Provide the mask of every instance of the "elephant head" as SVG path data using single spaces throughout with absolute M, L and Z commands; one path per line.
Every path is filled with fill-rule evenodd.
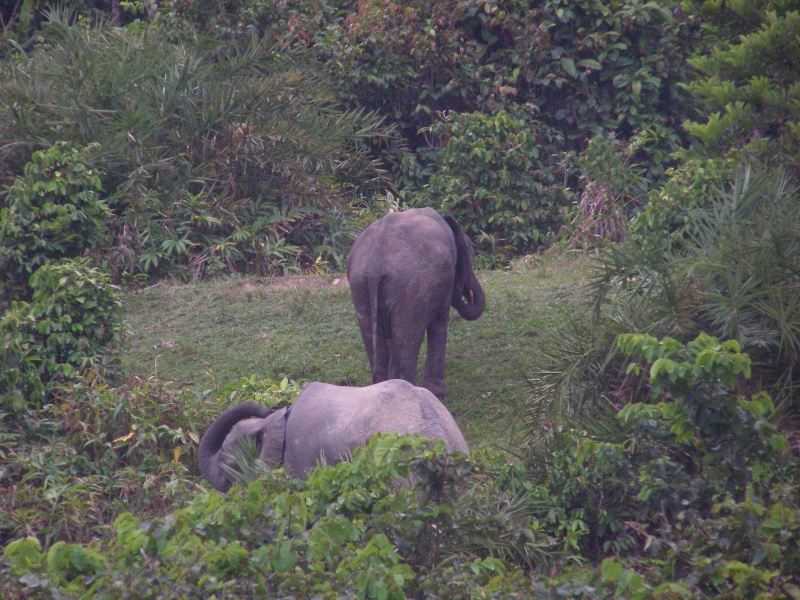
M 233 483 L 233 478 L 228 469 L 237 470 L 236 458 L 241 452 L 243 440 L 247 439 L 257 447 L 259 457 L 270 467 L 277 467 L 283 460 L 287 408 L 266 407 L 253 402 L 246 402 L 237 405 L 221 413 L 209 427 L 201 439 L 199 447 L 199 461 L 201 472 L 214 488 L 223 492 L 227 491 Z
M 480 317 L 484 309 L 485 303 L 484 293 L 473 270 L 475 255 L 472 245 L 458 222 L 450 216 L 445 216 L 445 220 L 453 232 L 457 251 L 457 258 L 451 304 L 465 320 L 474 320 Z
M 330 385 L 316 382 L 308 384 L 290 407 L 274 410 L 250 402 L 237 405 L 225 411 L 209 426 L 200 443 L 199 459 L 202 473 L 215 489 L 225 493 L 235 481 L 228 469 L 237 469 L 235 457 L 241 450 L 243 440 L 249 439 L 257 446 L 259 456 L 270 468 L 284 464 L 287 473 L 300 479 L 305 479 L 310 469 L 322 458 L 331 465 L 347 458 L 355 447 L 365 445 L 374 434 L 382 433 L 416 434 L 429 439 L 444 439 L 448 451 L 468 453 L 466 442 L 453 418 L 441 402 L 429 391 L 402 380 L 391 380 L 363 388 Z

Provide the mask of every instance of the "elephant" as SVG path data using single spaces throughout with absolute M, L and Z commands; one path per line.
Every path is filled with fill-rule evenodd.
M 366 228 L 356 240 L 347 258 L 346 269 L 361 336 L 369 360 L 373 384 L 396 377 L 417 385 L 417 363 L 421 344 L 427 333 L 427 355 L 424 367 L 423 385 L 441 399 L 448 394 L 445 382 L 445 351 L 451 305 L 464 319 L 473 320 L 481 316 L 485 303 L 484 292 L 472 268 L 475 256 L 471 243 L 461 227 L 451 216 L 443 217 L 430 207 L 390 213 Z
M 241 440 L 249 438 L 258 450 L 258 456 L 270 467 L 284 466 L 287 473 L 304 481 L 310 469 L 322 459 L 328 464 L 334 464 L 346 459 L 355 447 L 364 446 L 375 433 L 416 434 L 427 438 L 444 440 L 447 451 L 468 454 L 468 447 L 453 417 L 440 401 L 426 389 L 414 386 L 404 380 L 390 380 L 362 388 L 339 386 L 317 382 L 309 383 L 289 407 L 269 408 L 254 402 L 240 403 L 222 412 L 208 428 L 200 440 L 199 461 L 202 474 L 217 491 L 226 492 L 234 482 L 229 469 L 236 469 L 235 456 L 241 451 Z

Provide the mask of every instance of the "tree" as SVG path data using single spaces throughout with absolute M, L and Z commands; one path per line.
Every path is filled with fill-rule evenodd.
M 785 164 L 796 171 L 800 166 L 800 15 L 798 2 L 785 0 L 776 2 L 716 2 L 688 3 L 693 11 L 704 16 L 710 23 L 706 40 L 707 52 L 688 61 L 696 71 L 694 80 L 683 86 L 702 101 L 705 116 L 685 123 L 687 130 L 699 140 L 703 155 L 730 154 L 747 159 L 757 158 L 777 165 Z

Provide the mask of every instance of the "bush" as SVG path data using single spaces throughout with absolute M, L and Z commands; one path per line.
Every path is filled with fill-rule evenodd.
M 128 511 L 155 516 L 169 513 L 176 504 L 196 495 L 198 486 L 197 448 L 202 431 L 225 408 L 237 402 L 250 400 L 268 404 L 291 401 L 301 390 L 292 382 L 259 381 L 252 377 L 218 390 L 175 389 L 171 385 L 150 381 L 113 388 L 91 371 L 77 376 L 68 386 L 57 391 L 57 401 L 38 410 L 30 409 L 10 427 L 3 427 L 0 434 L 0 547 L 12 539 L 35 532 L 46 547 L 56 542 L 81 543 L 108 536 L 114 521 L 121 512 Z
M 734 160 L 721 158 L 700 159 L 695 158 L 669 170 L 663 185 L 651 191 L 644 209 L 631 221 L 629 233 L 636 243 L 656 259 L 681 253 L 685 245 L 698 231 L 698 214 L 714 204 L 715 197 L 735 178 L 739 166 Z
M 556 134 L 544 128 L 535 129 L 531 123 L 502 111 L 494 115 L 449 113 L 444 120 L 431 128 L 431 132 L 444 142 L 438 169 L 425 192 L 415 199 L 415 203 L 432 205 L 444 214 L 453 215 L 472 237 L 485 261 L 501 260 L 514 254 L 525 253 L 543 244 L 549 235 L 561 225 L 562 209 L 567 199 L 567 192 L 554 181 L 554 176 L 545 163 L 543 154 L 553 145 Z
M 702 143 L 699 152 L 706 156 L 733 156 L 746 160 L 758 160 L 791 169 L 796 176 L 800 170 L 800 139 L 798 135 L 800 87 L 796 84 L 800 77 L 800 15 L 797 3 L 791 1 L 759 3 L 719 2 L 685 3 L 690 11 L 703 14 L 708 22 L 704 39 L 707 51 L 687 61 L 695 70 L 693 81 L 681 85 L 704 104 L 703 118 L 685 122 L 684 127 Z
M 596 246 L 606 241 L 616 242 L 625 240 L 629 216 L 637 209 L 645 187 L 645 180 L 640 169 L 630 161 L 635 145 L 622 148 L 620 143 L 600 137 L 595 137 L 590 140 L 587 149 L 577 158 L 582 172 L 583 189 L 576 212 L 568 228 L 570 243 L 584 248 Z
M 610 249 L 601 256 L 601 266 L 592 285 L 597 310 L 613 292 L 616 307 L 630 314 L 650 313 L 649 331 L 674 336 L 684 341 L 703 330 L 720 337 L 736 339 L 744 350 L 756 357 L 760 377 L 780 399 L 790 398 L 797 407 L 797 366 L 800 359 L 800 312 L 796 303 L 800 281 L 795 265 L 800 263 L 800 216 L 797 184 L 783 172 L 746 167 L 733 180 L 727 179 L 729 162 L 695 163 L 665 186 L 658 202 L 651 204 L 632 226 L 630 243 Z
M 620 336 L 617 344 L 626 362 L 615 398 L 617 429 L 606 441 L 573 427 L 552 428 L 527 459 L 532 480 L 531 498 L 540 503 L 539 513 L 545 532 L 560 539 L 566 548 L 600 566 L 600 576 L 589 574 L 592 585 L 620 594 L 628 587 L 633 598 L 682 590 L 682 597 L 750 597 L 778 598 L 800 570 L 798 545 L 788 537 L 800 526 L 798 499 L 786 497 L 796 488 L 795 472 L 799 465 L 786 440 L 773 425 L 774 407 L 768 394 L 747 392 L 751 363 L 735 341 L 720 342 L 704 334 L 684 346 L 675 340 L 637 334 Z M 586 408 L 593 419 L 603 419 L 605 412 Z M 578 578 L 566 570 L 560 578 Z
M 331 82 L 308 60 L 302 49 L 283 45 L 283 41 L 246 36 L 209 41 L 188 23 L 176 19 L 168 26 L 138 22 L 119 29 L 102 20 L 92 27 L 67 11 L 53 11 L 43 29 L 43 41 L 27 53 L 12 57 L 1 74 L 3 93 L 0 97 L 0 140 L 9 169 L 20 168 L 29 158 L 31 138 L 46 146 L 64 139 L 77 146 L 95 142 L 110 206 L 115 210 L 114 243 L 105 245 L 102 253 L 117 273 L 193 276 L 224 270 L 274 274 L 307 268 L 318 258 L 310 253 L 330 235 L 328 213 L 346 212 L 351 199 L 378 189 L 384 177 L 368 155 L 368 143 L 392 147 L 394 136 L 378 117 L 362 109 L 346 110 L 337 105 Z
M 648 132 L 649 142 L 641 154 L 659 175 L 671 152 L 681 145 L 677 126 L 686 116 L 689 107 L 676 83 L 685 79 L 686 59 L 694 44 L 698 28 L 684 16 L 677 1 L 656 3 L 639 0 L 628 0 L 610 5 L 587 0 L 566 4 L 560 0 L 500 3 L 469 0 L 390 2 L 372 0 L 361 2 L 339 22 L 335 20 L 317 40 L 317 48 L 341 85 L 340 94 L 354 105 L 374 108 L 395 122 L 421 160 L 431 140 L 420 131 L 434 123 L 437 114 L 447 112 L 494 114 L 501 110 L 511 113 L 524 110 L 542 128 L 562 132 L 559 153 L 581 151 L 590 137 L 615 132 L 624 140 Z
M 366 448 L 355 449 L 350 461 L 313 469 L 304 483 L 285 476 L 281 468 L 264 472 L 224 496 L 193 485 L 197 422 L 210 420 L 225 405 L 245 399 L 283 402 L 297 392 L 296 386 L 248 379 L 215 394 L 172 393 L 165 389 L 112 390 L 86 379 L 73 388 L 76 399 L 50 408 L 52 419 L 68 425 L 47 433 L 47 420 L 37 423 L 36 431 L 54 445 L 13 443 L 12 482 L 22 481 L 27 493 L 1 514 L 5 534 L 0 586 L 11 597 L 42 595 L 163 597 L 174 595 L 297 596 L 386 598 L 425 597 L 551 598 L 556 597 L 638 598 L 681 597 L 780 598 L 794 590 L 792 581 L 800 572 L 800 513 L 795 476 L 799 463 L 771 422 L 773 406 L 766 394 L 742 395 L 750 362 L 734 344 L 702 336 L 685 346 L 672 340 L 633 335 L 619 338 L 626 380 L 617 417 L 620 439 L 605 442 L 572 428 L 552 429 L 524 465 L 509 463 L 504 455 L 478 448 L 470 458 L 445 456 L 443 443 L 430 444 L 414 437 L 376 436 Z M 147 515 L 138 517 L 127 512 L 127 504 Z M 50 510 L 30 510 L 49 499 Z M 89 536 L 106 533 L 113 520 L 110 536 L 91 540 Z M 12 503 L 12 494 L 2 494 L 0 502 Z
M 111 285 L 105 272 L 89 265 L 88 258 L 46 264 L 35 271 L 29 281 L 32 296 L 30 302 L 14 301 L 0 322 L 0 406 L 18 416 L 28 406 L 36 407 L 49 398 L 56 388 L 74 379 L 79 372 L 94 370 L 106 376 L 113 375 L 118 369 L 118 358 L 115 353 L 119 348 L 123 331 L 121 305 L 117 288 Z
M 351 461 L 314 469 L 305 483 L 289 478 L 278 469 L 244 487 L 234 487 L 226 497 L 214 492 L 199 494 L 190 504 L 161 518 L 141 520 L 129 514 L 121 514 L 114 523 L 115 534 L 108 544 L 54 544 L 47 548 L 34 537 L 23 537 L 6 545 L 4 555 L 7 588 L 20 591 L 99 595 L 131 594 L 141 598 L 180 594 L 190 596 L 213 594 L 334 597 L 353 594 L 365 598 L 403 598 L 417 595 L 421 585 L 429 594 L 453 597 L 446 584 L 452 575 L 466 596 L 480 595 L 484 588 L 530 597 L 532 585 L 518 570 L 491 556 L 490 545 L 498 542 L 514 521 L 504 516 L 477 513 L 486 496 L 463 494 L 473 468 L 464 457 L 445 457 L 443 444 L 428 445 L 413 437 L 377 436 L 367 447 L 354 450 Z M 411 477 L 417 487 L 397 485 L 398 477 Z M 496 502 L 510 499 L 495 490 Z
M 797 376 L 799 325 L 797 264 L 800 260 L 800 220 L 796 183 L 783 172 L 753 167 L 742 170 L 738 176 L 732 175 L 731 161 L 697 161 L 678 169 L 631 226 L 626 243 L 605 246 L 598 254 L 597 267 L 585 292 L 591 309 L 573 315 L 535 350 L 530 374 L 534 387 L 531 404 L 551 416 L 579 412 L 585 405 L 601 403 L 616 392 L 619 362 L 613 341 L 621 334 L 644 332 L 659 337 L 670 336 L 685 344 L 703 331 L 718 337 L 735 339 L 754 359 L 757 380 L 774 396 L 777 402 L 793 411 L 799 405 Z M 526 427 L 535 431 L 538 416 L 527 410 Z
M 100 197 L 101 181 L 99 173 L 92 167 L 93 155 L 97 150 L 96 143 L 77 150 L 65 142 L 57 142 L 46 150 L 35 152 L 24 169 L 24 174 L 5 192 L 0 211 L 0 271 L 3 275 L 0 289 L 4 288 L 9 297 L 20 300 L 30 300 L 29 277 L 42 265 L 65 258 L 78 257 L 107 240 L 110 210 Z

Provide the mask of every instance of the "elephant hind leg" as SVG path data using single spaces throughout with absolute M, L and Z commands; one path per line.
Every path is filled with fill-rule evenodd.
M 391 356 L 390 363 L 391 367 L 389 373 L 390 379 L 402 379 L 414 385 L 417 385 L 417 365 L 419 353 L 424 336 L 424 330 L 410 332 L 398 332 L 395 327 L 395 335 L 391 338 L 389 343 Z
M 390 363 L 390 356 L 389 343 L 385 337 L 379 335 L 376 341 L 377 347 L 376 356 L 375 360 L 376 364 L 371 365 L 373 384 L 388 380 L 391 366 Z
M 449 315 L 446 315 L 444 319 L 437 320 L 427 328 L 427 354 L 424 369 L 424 387 L 440 398 L 447 396 L 448 390 L 445 381 L 445 353 L 448 329 Z

